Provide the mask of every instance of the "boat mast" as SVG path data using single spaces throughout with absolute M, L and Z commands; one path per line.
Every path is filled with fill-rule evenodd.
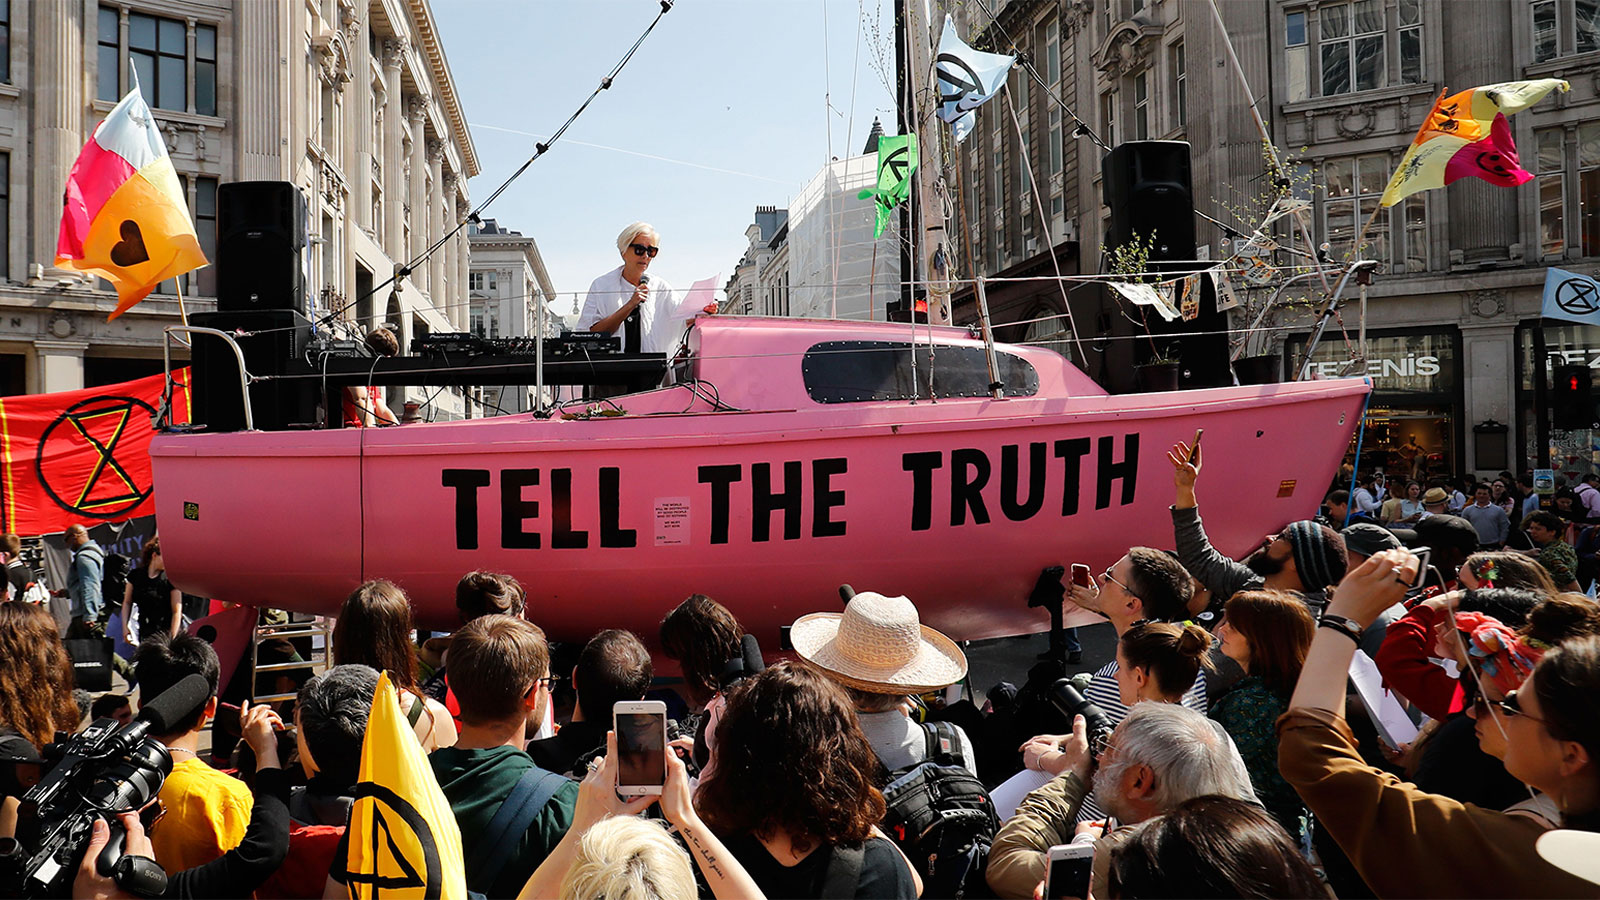
M 931 82 L 933 71 L 931 35 L 925 0 L 905 0 L 907 63 L 905 75 L 909 81 L 911 108 L 907 117 L 917 135 L 920 159 L 914 174 L 917 208 L 913 211 L 914 221 L 920 221 L 920 245 L 927 296 L 929 325 L 950 325 L 950 303 L 949 260 L 944 214 L 938 188 L 941 165 L 941 122 L 936 116 L 936 93 Z

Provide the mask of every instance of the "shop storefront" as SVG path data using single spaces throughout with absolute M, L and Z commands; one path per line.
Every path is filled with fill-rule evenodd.
M 1393 478 L 1415 477 L 1421 480 L 1432 474 L 1457 474 L 1462 463 L 1463 398 L 1459 364 L 1461 339 L 1459 330 L 1445 325 L 1420 329 L 1389 329 L 1369 332 L 1367 340 L 1367 372 L 1374 384 L 1361 443 L 1361 470 L 1381 470 Z M 1343 338 L 1331 329 L 1312 355 L 1312 377 L 1334 377 L 1344 373 L 1351 353 Z M 1286 371 L 1292 377 L 1303 357 L 1308 335 L 1297 335 L 1287 338 L 1284 352 Z M 1354 459 L 1355 441 L 1347 451 L 1347 462 Z
M 1517 410 L 1519 469 L 1551 468 L 1574 479 L 1593 471 L 1600 471 L 1600 429 L 1593 427 L 1574 430 L 1557 429 L 1555 418 L 1548 409 L 1545 414 L 1549 444 L 1547 456 L 1539 453 L 1540 428 L 1536 412 L 1535 381 L 1535 332 L 1542 327 L 1545 349 L 1546 379 L 1549 386 L 1556 367 L 1581 365 L 1600 370 L 1600 327 L 1558 322 L 1553 320 L 1535 320 L 1522 323 L 1517 330 L 1518 357 Z M 1600 386 L 1600 373 L 1593 380 Z

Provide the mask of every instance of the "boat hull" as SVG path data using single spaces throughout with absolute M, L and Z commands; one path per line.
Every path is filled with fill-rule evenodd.
M 808 612 L 839 609 L 839 584 L 912 597 L 926 622 L 962 640 L 1039 631 L 1048 620 L 1025 601 L 1042 567 L 1083 562 L 1099 572 L 1133 545 L 1172 547 L 1170 445 L 1205 428 L 1201 505 L 1209 535 L 1223 553 L 1240 556 L 1289 521 L 1313 515 L 1350 441 L 1368 386 L 1363 379 L 1142 395 L 882 403 L 772 412 L 637 416 L 583 421 L 539 420 L 523 416 L 385 429 L 158 436 L 151 445 L 158 521 L 169 575 L 187 592 L 250 604 L 332 614 L 360 581 L 382 577 L 397 582 L 412 597 L 422 628 L 454 628 L 453 589 L 461 574 L 476 569 L 511 573 L 528 588 L 529 617 L 556 639 L 581 640 L 602 627 L 628 628 L 653 643 L 661 616 L 691 593 L 705 593 L 729 606 L 749 631 L 775 647 L 779 627 Z

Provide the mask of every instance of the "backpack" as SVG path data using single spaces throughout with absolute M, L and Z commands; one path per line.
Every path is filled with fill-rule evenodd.
M 106 609 L 110 609 L 112 604 L 121 605 L 130 565 L 129 559 L 120 553 L 103 553 L 101 587 L 101 597 Z
M 892 771 L 882 792 L 888 808 L 881 829 L 899 846 L 924 879 L 924 896 L 958 898 L 991 896 L 984 877 L 991 845 L 1001 825 L 990 796 L 981 781 L 966 768 L 958 736 L 950 722 L 935 722 L 922 725 L 927 743 L 925 760 Z
M 5 566 L 7 570 L 17 567 L 22 569 L 26 573 L 28 580 L 17 599 L 25 603 L 38 604 L 48 603 L 49 597 L 49 592 L 33 570 L 20 560 L 13 560 Z

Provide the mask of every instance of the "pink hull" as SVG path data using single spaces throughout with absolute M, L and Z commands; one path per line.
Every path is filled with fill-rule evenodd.
M 747 409 L 766 399 L 769 412 L 678 412 L 695 401 L 683 388 L 669 388 L 621 401 L 634 415 L 580 422 L 516 416 L 386 429 L 159 436 L 152 445 L 158 520 L 169 573 L 184 591 L 252 604 L 334 614 L 346 594 L 365 578 L 388 577 L 411 594 L 424 627 L 454 627 L 453 587 L 471 569 L 510 572 L 528 588 L 531 618 L 557 639 L 580 640 L 604 626 L 631 629 L 653 643 L 660 617 L 690 593 L 705 593 L 726 604 L 763 643 L 775 647 L 778 628 L 807 612 L 838 609 L 838 584 L 912 597 L 928 624 L 967 639 L 1039 631 L 1047 619 L 1025 601 L 1041 567 L 1086 562 L 1098 573 L 1131 545 L 1172 546 L 1170 445 L 1205 427 L 1201 509 L 1214 544 L 1227 555 L 1243 554 L 1287 522 L 1312 515 L 1349 442 L 1368 385 L 1352 380 L 1110 397 L 1047 350 L 1005 347 L 1040 369 L 1038 397 L 818 404 L 757 379 L 733 388 L 738 360 L 718 381 L 724 401 Z M 771 339 L 794 336 L 796 326 L 749 320 L 691 331 L 691 345 L 705 355 L 719 336 L 737 332 L 748 347 L 764 323 Z M 888 333 L 855 323 L 839 331 Z M 952 328 L 940 342 L 968 343 Z M 706 354 L 699 373 L 717 372 Z

